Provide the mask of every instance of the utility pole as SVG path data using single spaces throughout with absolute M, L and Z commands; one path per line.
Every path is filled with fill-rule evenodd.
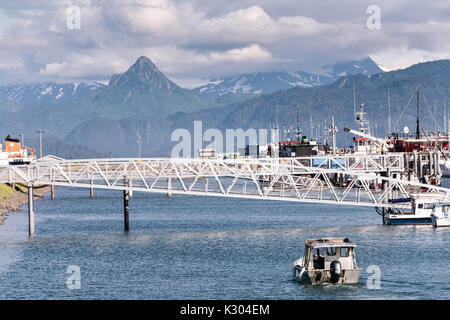
M 36 133 L 38 133 L 40 136 L 40 157 L 41 159 L 43 155 L 42 148 L 42 134 L 45 132 L 42 130 L 37 130 Z

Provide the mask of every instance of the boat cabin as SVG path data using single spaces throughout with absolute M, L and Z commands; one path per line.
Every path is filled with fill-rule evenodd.
M 354 137 L 353 139 L 354 143 L 354 153 L 359 154 L 370 154 L 377 153 L 378 151 L 376 145 L 371 141 L 367 138 L 363 137 L 357 137 L 359 138 Z
M 4 145 L 0 144 L 0 166 L 4 166 L 12 164 L 27 164 L 34 160 L 35 160 L 34 149 L 24 146 L 22 146 L 19 140 L 11 137 L 9 134 L 4 141 Z M 27 153 L 31 150 L 31 154 Z
M 355 263 L 354 250 L 357 244 L 350 243 L 348 238 L 329 238 L 325 239 L 306 240 L 305 245 L 305 265 L 308 270 L 315 270 L 330 269 L 331 262 L 338 260 L 341 264 L 343 269 L 352 269 L 356 267 Z
M 357 267 L 354 249 L 357 245 L 351 242 L 347 238 L 323 238 L 319 239 L 305 240 L 305 252 L 303 257 L 294 262 L 294 278 L 301 282 L 305 282 L 314 285 L 330 283 L 344 283 L 353 284 L 358 282 L 362 269 Z

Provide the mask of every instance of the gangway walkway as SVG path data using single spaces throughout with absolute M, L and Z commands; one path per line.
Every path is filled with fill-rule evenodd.
M 173 194 L 178 194 L 301 202 L 392 208 L 408 204 L 390 204 L 389 199 L 411 197 L 414 192 L 433 192 L 443 199 L 450 196 L 450 189 L 409 181 L 402 177 L 403 167 L 403 155 L 394 155 L 356 156 L 352 155 L 340 156 L 325 156 L 298 158 L 228 159 L 174 158 L 122 159 L 103 159 L 36 161 L 29 165 L 0 167 L 0 183 L 25 183 L 32 195 L 33 185 L 44 185 L 97 189 L 124 190 L 124 200 L 125 228 L 128 229 L 128 200 L 134 191 Z M 346 183 L 336 183 L 336 177 L 340 177 Z M 33 212 L 31 196 L 28 212 Z M 34 223 L 34 215 L 30 219 L 30 225 Z

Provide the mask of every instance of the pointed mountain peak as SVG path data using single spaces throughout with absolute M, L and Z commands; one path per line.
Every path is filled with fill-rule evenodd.
M 155 64 L 147 57 L 146 56 L 142 56 L 138 58 L 131 68 L 145 68 L 149 67 L 151 68 L 159 71 Z
M 148 57 L 140 56 L 136 61 L 125 73 L 113 75 L 109 83 L 112 86 L 119 86 L 123 88 L 135 90 L 145 90 L 149 91 L 156 90 L 167 90 L 180 89 L 177 85 L 167 78 Z
M 151 78 L 151 73 L 156 73 L 162 75 L 162 73 L 156 66 L 148 57 L 142 56 L 141 57 L 137 59 L 135 63 L 130 67 L 129 71 L 133 71 L 141 77 L 147 80 Z

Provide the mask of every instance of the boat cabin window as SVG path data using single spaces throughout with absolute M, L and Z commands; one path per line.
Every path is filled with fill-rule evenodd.
M 327 256 L 335 256 L 337 251 L 336 247 L 328 247 L 327 250 Z
M 340 256 L 343 257 L 348 257 L 349 255 L 349 248 L 345 247 L 341 247 L 340 250 Z
M 313 257 L 313 265 L 315 269 L 324 269 L 325 265 L 324 250 L 324 248 L 319 248 L 315 250 L 315 253 Z
M 418 208 L 421 209 L 434 209 L 434 204 L 432 203 L 423 203 L 425 204 L 420 203 L 419 205 L 418 203 Z

